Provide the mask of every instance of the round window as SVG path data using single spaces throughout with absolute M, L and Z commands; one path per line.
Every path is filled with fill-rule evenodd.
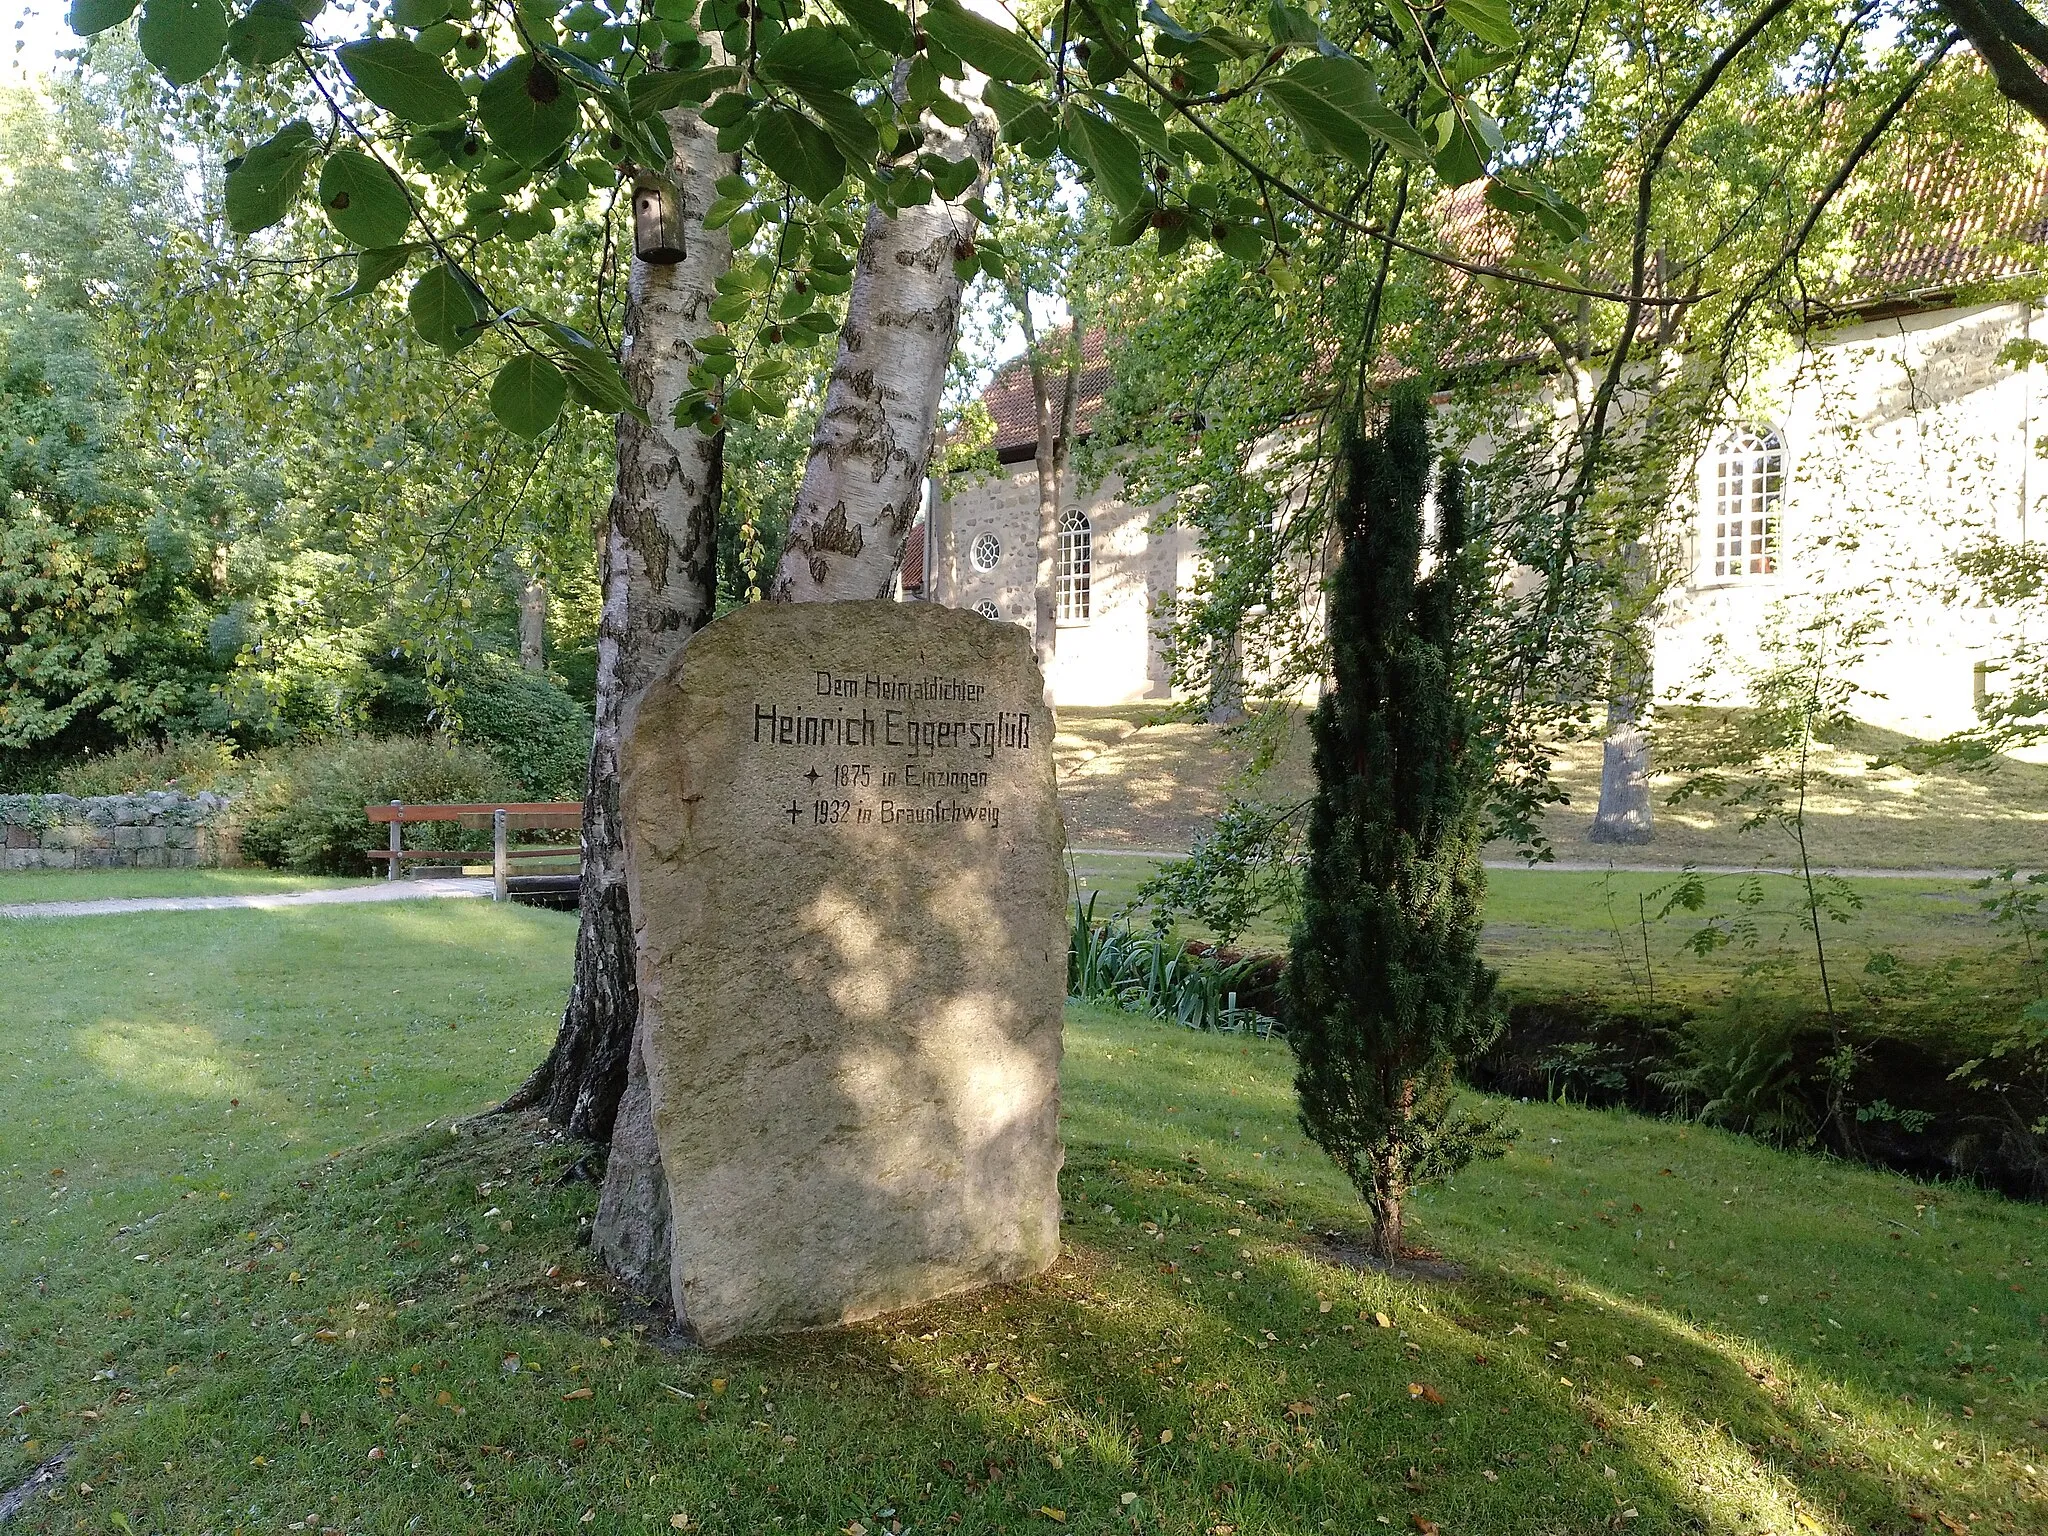
M 976 539 L 971 548 L 971 560 L 975 569 L 986 572 L 994 568 L 1002 554 L 1002 544 L 994 534 L 984 534 Z
M 985 619 L 996 622 L 1000 617 L 999 611 L 993 602 L 984 601 L 975 605 L 974 611 Z

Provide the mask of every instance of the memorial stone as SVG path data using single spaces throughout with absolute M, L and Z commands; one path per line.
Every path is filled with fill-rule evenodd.
M 854 1321 L 973 1286 L 1022 1278 L 1047 1267 L 1058 1252 L 1059 1080 L 1067 940 L 1051 717 L 1027 632 L 965 611 L 879 602 L 751 605 L 699 631 L 637 701 L 627 724 L 621 784 L 648 1082 L 671 1207 L 671 1278 L 677 1315 L 707 1344 L 744 1334 Z

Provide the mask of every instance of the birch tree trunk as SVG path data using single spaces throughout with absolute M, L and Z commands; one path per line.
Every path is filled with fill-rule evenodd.
M 994 132 L 979 106 L 979 77 L 971 74 L 974 116 L 966 129 L 928 129 L 925 147 L 950 159 L 973 154 L 983 172 L 956 203 L 933 198 L 920 208 L 868 215 L 837 357 L 770 597 L 774 601 L 868 600 L 886 595 L 901 563 L 906 538 L 919 506 L 947 370 L 958 330 L 962 285 L 953 264 L 971 250 L 976 221 L 959 203 L 980 194 L 993 150 Z
M 1599 804 L 1587 837 L 1594 843 L 1637 846 L 1650 843 L 1654 836 L 1654 814 L 1650 786 L 1650 743 L 1646 724 L 1651 680 L 1645 636 L 1630 634 L 1616 659 L 1608 702 Z
M 637 1001 L 617 786 L 620 723 L 624 704 L 714 612 L 722 441 L 668 424 L 673 402 L 684 389 L 696 342 L 715 330 L 707 315 L 716 280 L 731 264 L 729 236 L 702 228 L 701 213 L 715 198 L 713 182 L 737 169 L 737 157 L 716 152 L 715 135 L 686 110 L 667 114 L 677 151 L 674 163 L 688 226 L 688 255 L 675 266 L 651 266 L 635 261 L 630 277 L 621 363 L 631 389 L 650 414 L 650 424 L 622 415 L 617 424 L 617 478 L 598 557 L 602 594 L 594 735 L 584 806 L 581 915 L 572 985 L 558 1037 L 548 1056 L 507 1107 L 539 1106 L 553 1123 L 582 1138 L 609 1140 L 627 1079 Z

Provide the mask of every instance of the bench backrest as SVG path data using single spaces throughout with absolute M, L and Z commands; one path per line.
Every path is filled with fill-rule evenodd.
M 581 802 L 529 802 L 501 804 L 468 803 L 418 804 L 390 803 L 366 805 L 366 818 L 372 823 L 393 823 L 454 822 L 473 827 L 489 828 L 498 809 L 506 811 L 508 830 L 569 829 L 581 828 Z

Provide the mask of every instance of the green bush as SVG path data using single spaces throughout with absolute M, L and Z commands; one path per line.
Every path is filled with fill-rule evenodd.
M 545 676 L 523 670 L 511 659 L 496 653 L 479 653 L 460 671 L 458 709 L 461 738 L 482 747 L 521 784 L 529 800 L 580 800 L 584 794 L 593 724 L 583 706 Z
M 385 846 L 389 832 L 366 821 L 365 806 L 395 800 L 417 803 L 519 800 L 526 794 L 517 778 L 478 746 L 429 737 L 343 738 L 269 754 L 260 762 L 238 806 L 241 812 L 243 856 L 255 862 L 305 873 L 362 874 L 371 870 L 368 850 Z M 487 846 L 489 833 L 460 834 L 449 824 L 433 823 L 407 830 L 410 846 Z M 468 842 L 451 844 L 446 839 L 460 835 Z
M 57 771 L 54 788 L 60 793 L 83 797 L 115 795 L 173 787 L 192 793 L 207 790 L 226 793 L 237 787 L 245 769 L 232 742 L 204 736 L 157 743 L 143 742 L 72 761 Z
M 455 735 L 488 751 L 522 786 L 524 799 L 582 799 L 593 727 L 586 709 L 545 675 L 524 671 L 510 656 L 484 650 L 465 658 L 453 672 Z M 409 659 L 376 669 L 363 703 L 370 728 L 381 733 L 421 734 L 443 723 L 427 679 Z

